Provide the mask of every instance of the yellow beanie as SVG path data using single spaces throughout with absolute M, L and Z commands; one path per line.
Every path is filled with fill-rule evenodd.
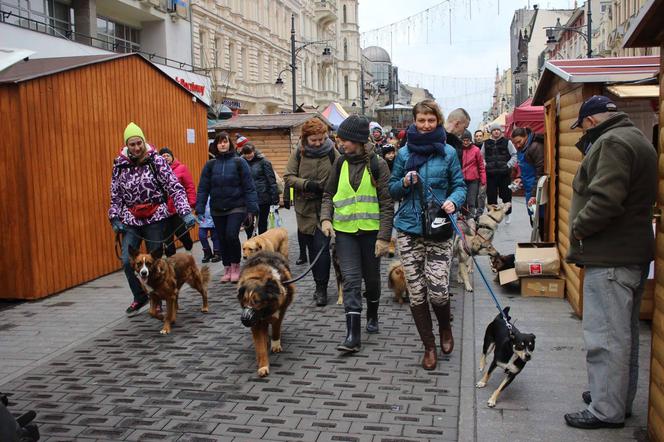
M 145 143 L 145 137 L 140 127 L 133 122 L 130 122 L 124 131 L 124 141 L 126 145 L 128 139 L 134 137 L 140 137 Z

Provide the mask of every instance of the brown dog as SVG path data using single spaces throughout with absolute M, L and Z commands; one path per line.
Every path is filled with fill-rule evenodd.
M 281 254 L 288 261 L 288 233 L 287 229 L 282 227 L 270 229 L 263 233 L 254 237 L 248 239 L 242 246 L 243 258 L 246 259 L 260 251 L 277 252 Z
M 392 289 L 394 293 L 394 301 L 402 304 L 406 301 L 408 301 L 409 295 L 402 263 L 399 261 L 395 261 L 390 264 L 388 271 L 388 288 Z
M 260 251 L 249 258 L 242 269 L 238 285 L 238 299 L 243 310 L 241 318 L 242 324 L 251 328 L 255 348 L 259 377 L 266 377 L 269 373 L 268 343 L 269 335 L 268 328 L 271 324 L 271 352 L 276 353 L 282 352 L 281 337 L 281 326 L 287 309 L 294 299 L 294 288 L 292 284 L 282 284 L 291 278 L 288 262 L 281 254 L 272 252 Z
M 181 253 L 176 254 L 169 258 L 159 258 L 154 255 L 139 252 L 131 247 L 129 249 L 131 266 L 148 293 L 150 298 L 149 314 L 158 319 L 163 320 L 164 324 L 160 334 L 168 334 L 171 330 L 171 324 L 175 322 L 178 305 L 178 298 L 180 289 L 185 282 L 200 293 L 203 301 L 202 312 L 208 312 L 208 306 L 207 287 L 210 277 L 209 269 L 205 266 L 199 270 L 192 255 Z M 157 315 L 156 306 L 162 301 L 166 301 L 166 315 Z

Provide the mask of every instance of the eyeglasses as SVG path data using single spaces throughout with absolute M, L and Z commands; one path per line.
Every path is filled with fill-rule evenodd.
M 143 141 L 139 141 L 141 140 L 133 142 L 126 144 L 130 147 L 139 147 L 143 145 Z

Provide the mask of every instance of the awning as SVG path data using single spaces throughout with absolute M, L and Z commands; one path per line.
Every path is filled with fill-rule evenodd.
M 522 127 L 529 128 L 536 133 L 544 133 L 544 110 L 543 106 L 532 106 L 532 98 L 529 98 L 506 117 L 506 127 L 505 134 L 509 137 L 514 127 Z
M 658 98 L 660 95 L 660 90 L 659 85 L 613 85 L 607 87 L 607 91 L 619 98 Z
M 341 123 L 343 121 L 349 116 L 348 114 L 338 102 L 332 102 L 320 113 L 332 124 L 335 131 Z

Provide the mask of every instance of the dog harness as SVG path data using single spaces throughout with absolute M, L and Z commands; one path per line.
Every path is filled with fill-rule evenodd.
M 366 167 L 364 169 L 361 182 L 356 192 L 350 183 L 348 162 L 344 160 L 341 170 L 337 190 L 333 198 L 334 207 L 333 226 L 335 230 L 346 233 L 355 233 L 360 230 L 367 231 L 377 231 L 380 227 L 380 222 L 379 205 L 376 188 L 372 185 L 370 173 Z

